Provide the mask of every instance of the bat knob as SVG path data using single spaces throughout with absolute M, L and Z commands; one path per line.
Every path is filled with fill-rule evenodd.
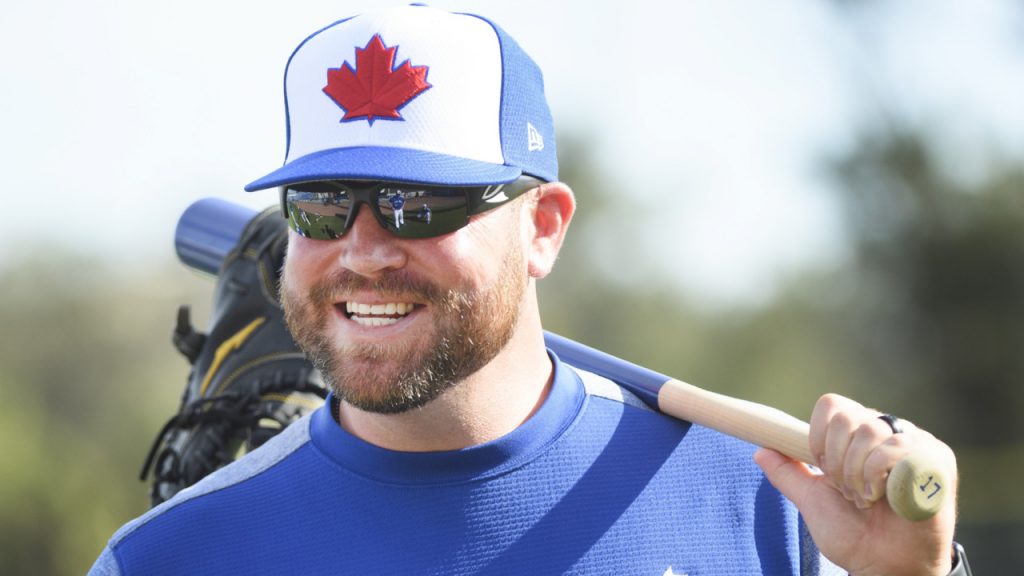
M 887 497 L 890 507 L 899 515 L 907 520 L 916 521 L 925 520 L 935 515 L 943 506 L 949 486 L 943 472 L 926 457 L 912 454 L 897 463 L 890 472 L 887 482 Z

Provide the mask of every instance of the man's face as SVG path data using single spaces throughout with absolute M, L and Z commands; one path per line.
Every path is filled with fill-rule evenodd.
M 311 240 L 292 233 L 283 276 L 282 300 L 289 329 L 336 394 L 351 405 L 370 412 L 397 413 L 424 405 L 492 360 L 514 335 L 528 279 L 521 236 L 521 200 L 475 217 L 468 226 L 443 237 L 411 240 L 398 238 L 383 230 L 363 206 L 354 226 L 338 240 Z

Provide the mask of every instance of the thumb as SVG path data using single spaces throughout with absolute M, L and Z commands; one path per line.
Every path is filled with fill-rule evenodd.
M 809 470 L 805 464 L 787 457 L 776 451 L 765 448 L 759 448 L 754 455 L 754 461 L 760 467 L 771 484 L 785 496 L 800 508 L 801 503 L 813 488 L 820 477 Z

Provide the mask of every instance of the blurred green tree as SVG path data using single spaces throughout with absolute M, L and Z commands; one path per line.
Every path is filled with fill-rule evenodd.
M 905 403 L 935 416 L 934 431 L 954 442 L 969 444 L 1024 442 L 1024 420 L 1015 416 L 1024 403 L 1024 354 L 1020 353 L 1024 335 L 1024 243 L 1024 166 L 998 167 L 979 183 L 963 185 L 929 149 L 927 137 L 906 130 L 866 135 L 852 153 L 834 164 L 855 256 L 844 283 L 850 287 L 843 310 L 845 332 L 858 357 L 874 374 L 871 380 L 873 388 L 897 392 Z
M 0 551 L 6 575 L 84 574 L 112 533 L 127 520 L 144 512 L 148 504 L 145 486 L 136 479 L 149 442 L 175 407 L 189 366 L 173 351 L 169 339 L 176 303 L 194 299 L 207 282 L 176 268 L 138 267 L 122 272 L 95 259 L 63 249 L 36 251 L 0 269 L 0 394 L 5 399 L 0 405 L 0 513 Z
M 1017 415 L 1024 406 L 1024 278 L 1024 164 L 997 161 L 979 179 L 966 179 L 955 173 L 957 162 L 942 159 L 934 149 L 935 137 L 899 127 L 865 133 L 851 153 L 833 163 L 855 256 L 831 288 L 837 292 L 833 332 L 853 357 L 853 364 L 865 387 L 865 394 L 894 412 L 926 416 L 926 427 L 952 445 L 957 452 L 961 475 L 961 517 L 959 538 L 972 549 L 972 565 L 977 571 L 1009 574 L 1024 572 L 1024 551 L 1017 544 L 1024 539 L 1024 497 L 1016 483 L 1024 474 L 1024 420 Z

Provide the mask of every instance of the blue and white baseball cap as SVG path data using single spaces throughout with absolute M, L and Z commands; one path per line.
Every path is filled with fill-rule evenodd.
M 507 182 L 524 174 L 555 182 L 558 174 L 553 121 L 544 95 L 543 76 L 537 64 L 500 27 L 477 15 L 452 13 L 425 6 L 409 5 L 364 14 L 337 22 L 309 36 L 292 54 L 285 71 L 287 145 L 284 166 L 245 186 L 247 192 L 300 182 L 333 179 L 368 179 L 447 185 L 478 185 Z

